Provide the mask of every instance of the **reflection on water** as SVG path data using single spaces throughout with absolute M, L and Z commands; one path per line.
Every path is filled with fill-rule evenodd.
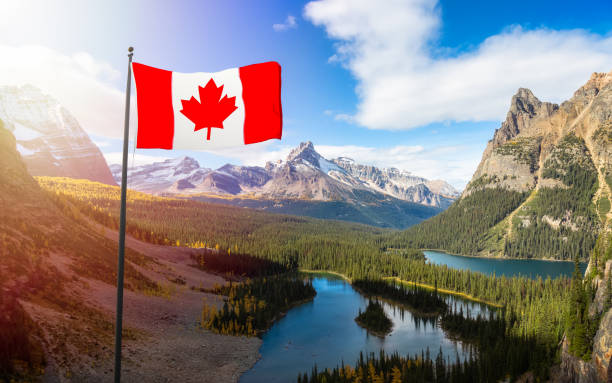
M 430 349 L 432 355 L 436 355 L 441 347 L 445 355 L 452 359 L 458 354 L 461 358 L 465 353 L 462 345 L 448 338 L 438 326 L 436 318 L 415 316 L 409 311 L 384 302 L 384 308 L 394 325 L 392 332 L 384 338 L 368 334 L 366 330 L 357 325 L 354 320 L 360 308 L 364 310 L 367 304 L 367 299 L 360 295 L 345 281 L 326 276 L 313 278 L 313 285 L 317 291 L 317 295 L 313 301 L 294 308 L 283 318 L 276 323 L 272 327 L 263 337 L 263 343 L 260 349 L 261 358 L 254 367 L 241 377 L 240 382 L 280 382 L 295 381 L 298 373 L 309 372 L 316 363 L 318 369 L 331 368 L 343 362 L 353 365 L 361 353 L 379 352 L 382 348 L 388 353 L 398 352 L 402 355 L 411 354 L 421 354 L 422 350 Z M 479 304 L 465 301 L 451 296 L 446 296 L 447 303 L 451 306 L 463 307 L 464 312 L 469 311 L 474 315 L 487 309 Z

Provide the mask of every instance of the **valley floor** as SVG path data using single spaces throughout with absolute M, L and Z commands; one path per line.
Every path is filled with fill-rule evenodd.
M 139 268 L 142 273 L 164 287 L 164 297 L 146 295 L 125 290 L 124 303 L 124 325 L 133 335 L 123 340 L 123 357 L 122 380 L 126 382 L 234 382 L 257 361 L 261 339 L 253 338 L 217 335 L 201 328 L 198 324 L 205 296 L 209 303 L 217 301 L 218 306 L 222 304 L 214 295 L 202 293 L 189 287 L 208 288 L 226 282 L 221 277 L 203 272 L 191 266 L 190 254 L 196 250 L 187 248 L 160 246 L 142 242 L 128 236 L 125 241 L 127 246 L 156 260 L 158 264 L 147 269 Z M 67 362 L 70 375 L 66 376 L 65 368 L 57 368 L 65 362 L 50 357 L 43 381 L 48 382 L 78 381 L 97 382 L 109 382 L 113 375 L 113 345 L 101 345 L 87 358 Z M 116 287 L 88 279 L 89 289 L 76 292 L 90 304 L 115 318 Z M 49 322 L 49 315 L 33 305 L 28 305 L 28 310 L 38 323 Z M 105 237 L 117 241 L 118 233 L 105 228 Z M 176 278 L 184 280 L 185 284 L 170 282 Z

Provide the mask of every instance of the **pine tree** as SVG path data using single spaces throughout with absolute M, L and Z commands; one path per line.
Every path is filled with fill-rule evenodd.
M 588 312 L 586 292 L 584 288 L 582 274 L 580 270 L 578 258 L 576 256 L 575 261 L 575 266 L 572 278 L 571 291 L 568 321 L 568 336 L 570 344 L 570 352 L 579 357 L 584 357 L 588 351 L 588 342 L 587 338 L 588 328 Z

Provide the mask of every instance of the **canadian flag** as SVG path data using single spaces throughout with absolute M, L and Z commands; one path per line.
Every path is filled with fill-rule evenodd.
M 137 148 L 181 149 L 202 150 L 221 148 L 256 143 L 275 138 L 280 139 L 282 134 L 281 79 L 281 66 L 275 62 L 268 62 L 211 73 L 181 73 L 164 70 L 137 63 L 132 65 L 136 85 L 138 120 Z

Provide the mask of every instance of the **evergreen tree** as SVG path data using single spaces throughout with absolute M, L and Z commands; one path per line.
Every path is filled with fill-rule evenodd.
M 585 290 L 581 271 L 580 271 L 578 258 L 576 256 L 575 261 L 575 266 L 572 278 L 571 291 L 567 326 L 569 343 L 569 349 L 571 353 L 579 357 L 584 357 L 588 355 L 589 347 L 589 343 L 587 338 L 588 330 L 588 313 L 587 294 Z

